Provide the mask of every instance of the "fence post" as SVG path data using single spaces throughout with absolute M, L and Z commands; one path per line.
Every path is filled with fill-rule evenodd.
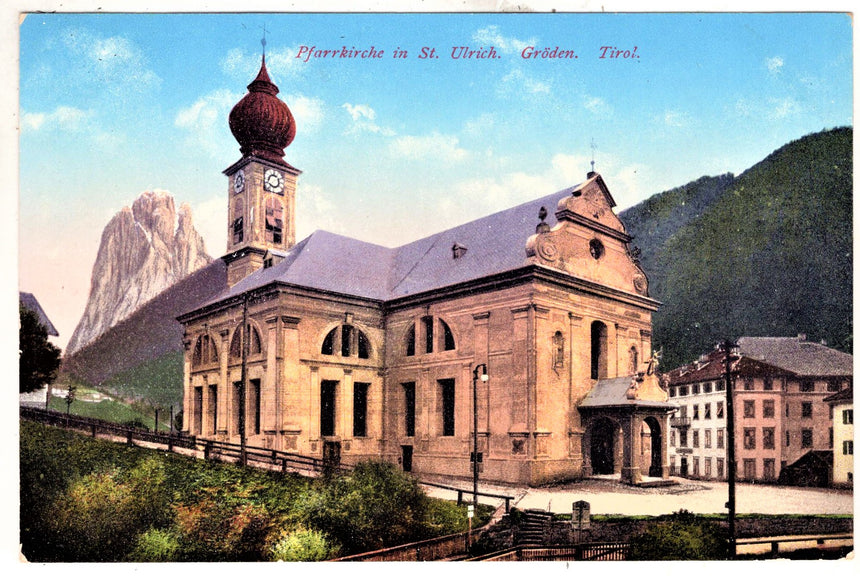
M 282 470 L 282 474 L 286 474 L 287 472 L 287 460 L 285 456 L 281 461 Z
M 132 446 L 133 446 L 133 434 L 131 430 L 128 430 L 127 433 L 127 445 Z
M 463 500 L 463 491 L 458 489 L 457 494 L 457 506 L 462 506 Z
M 93 438 L 96 438 L 97 434 L 97 427 L 95 423 L 91 424 L 91 433 Z
M 173 435 L 171 432 L 168 437 L 168 451 L 171 452 L 173 451 Z
M 204 441 L 204 460 L 209 460 L 210 456 L 210 450 L 211 446 L 209 442 L 208 441 Z

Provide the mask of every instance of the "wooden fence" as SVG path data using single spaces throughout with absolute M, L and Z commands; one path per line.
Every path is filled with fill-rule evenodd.
M 615 561 L 626 560 L 629 550 L 629 544 L 618 542 L 606 542 L 602 543 L 588 543 L 570 546 L 529 547 L 521 546 L 491 553 L 466 560 L 468 561 L 606 561 Z

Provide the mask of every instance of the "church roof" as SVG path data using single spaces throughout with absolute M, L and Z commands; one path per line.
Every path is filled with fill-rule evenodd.
M 628 398 L 627 393 L 633 381 L 633 376 L 628 376 L 599 380 L 579 405 L 580 408 L 638 407 L 646 407 L 664 409 L 675 409 L 674 404 L 652 400 L 646 400 L 635 398 Z
M 551 213 L 560 200 L 571 193 L 570 188 L 432 235 L 396 248 L 389 248 L 321 230 L 316 231 L 287 251 L 284 259 L 270 268 L 260 269 L 241 280 L 205 306 L 272 283 L 281 283 L 381 301 L 386 301 L 445 287 L 522 267 L 526 260 L 526 241 L 535 231 L 540 207 L 545 206 Z M 454 244 L 460 247 L 458 258 L 454 257 Z M 547 219 L 550 225 L 556 224 L 553 216 Z

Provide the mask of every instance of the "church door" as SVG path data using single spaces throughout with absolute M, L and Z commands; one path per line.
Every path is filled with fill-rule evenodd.
M 615 433 L 615 428 L 612 422 L 605 417 L 596 421 L 592 430 L 591 439 L 591 460 L 593 473 L 596 475 L 608 475 L 614 473 Z
M 650 428 L 651 460 L 648 475 L 654 477 L 661 477 L 663 468 L 662 455 L 662 432 L 659 423 L 656 418 L 649 417 L 644 420 Z

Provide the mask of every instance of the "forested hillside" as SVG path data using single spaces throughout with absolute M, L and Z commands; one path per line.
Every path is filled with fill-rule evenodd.
M 664 348 L 664 368 L 690 361 L 722 339 L 743 336 L 789 336 L 804 332 L 811 341 L 827 340 L 828 344 L 851 353 L 852 313 L 852 128 L 840 128 L 809 135 L 787 144 L 736 178 L 727 175 L 717 178 L 706 178 L 652 198 L 620 215 L 643 252 L 642 260 L 651 281 L 651 295 L 664 303 L 654 318 L 653 337 L 655 348 Z

